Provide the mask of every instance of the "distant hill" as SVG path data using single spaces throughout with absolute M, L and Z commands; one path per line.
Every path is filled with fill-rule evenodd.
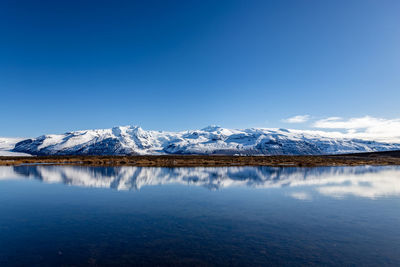
M 368 157 L 396 157 L 394 158 L 400 157 L 400 150 L 395 150 L 393 151 L 385 151 L 373 152 L 355 153 L 345 154 L 348 156 Z

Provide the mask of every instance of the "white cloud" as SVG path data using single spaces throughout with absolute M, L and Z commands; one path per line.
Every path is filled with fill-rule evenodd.
M 289 123 L 303 123 L 309 120 L 310 116 L 308 115 L 296 115 L 298 116 L 294 116 L 283 120 L 284 122 Z
M 370 139 L 370 140 L 396 142 L 400 141 L 400 119 L 389 119 L 379 118 L 368 116 L 363 117 L 351 118 L 346 119 L 338 117 L 331 117 L 314 122 L 313 127 L 323 129 L 331 129 L 344 130 L 348 133 L 345 133 L 345 137 L 351 138 Z
M 289 195 L 289 196 L 295 199 L 301 200 L 304 201 L 308 201 L 312 200 L 312 199 L 311 195 L 305 192 L 294 192 L 290 194 Z

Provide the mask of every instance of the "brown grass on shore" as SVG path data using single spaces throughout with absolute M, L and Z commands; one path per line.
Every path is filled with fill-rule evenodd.
M 131 166 L 154 167 L 186 167 L 207 166 L 211 167 L 224 166 L 269 166 L 274 167 L 295 166 L 299 167 L 334 166 L 384 165 L 400 165 L 400 152 L 384 152 L 382 153 L 367 153 L 342 155 L 310 156 L 222 156 L 212 155 L 208 156 L 202 155 L 171 155 L 149 156 L 50 156 L 28 157 L 0 157 L 0 165 L 6 166 L 27 164 L 37 165 L 41 164 L 60 165 L 106 166 Z

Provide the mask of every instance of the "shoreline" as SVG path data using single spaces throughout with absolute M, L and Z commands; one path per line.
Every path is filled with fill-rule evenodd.
M 400 151 L 391 151 L 389 152 L 380 152 L 336 155 L 300 156 L 234 156 L 212 155 L 158 155 L 136 156 L 46 156 L 16 157 L 0 156 L 0 166 L 37 165 L 64 165 L 87 166 L 99 166 L 110 167 L 125 166 L 148 167 L 218 167 L 241 166 L 258 166 L 281 167 L 307 167 L 340 166 L 351 166 L 374 165 L 378 166 L 393 165 L 400 165 Z

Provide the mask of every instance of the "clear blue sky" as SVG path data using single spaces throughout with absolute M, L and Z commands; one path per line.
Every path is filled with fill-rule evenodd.
M 230 128 L 263 127 L 290 127 L 281 120 L 300 113 L 323 118 L 330 116 L 354 117 L 367 115 L 389 118 L 400 118 L 400 1 L 373 0 L 341 1 L 300 0 L 286 1 L 205 1 L 28 1 L 2 0 L 0 4 L 0 136 L 35 136 L 45 133 L 60 133 L 70 130 L 108 127 L 132 124 L 155 130 L 179 130 L 201 128 L 213 123 Z

